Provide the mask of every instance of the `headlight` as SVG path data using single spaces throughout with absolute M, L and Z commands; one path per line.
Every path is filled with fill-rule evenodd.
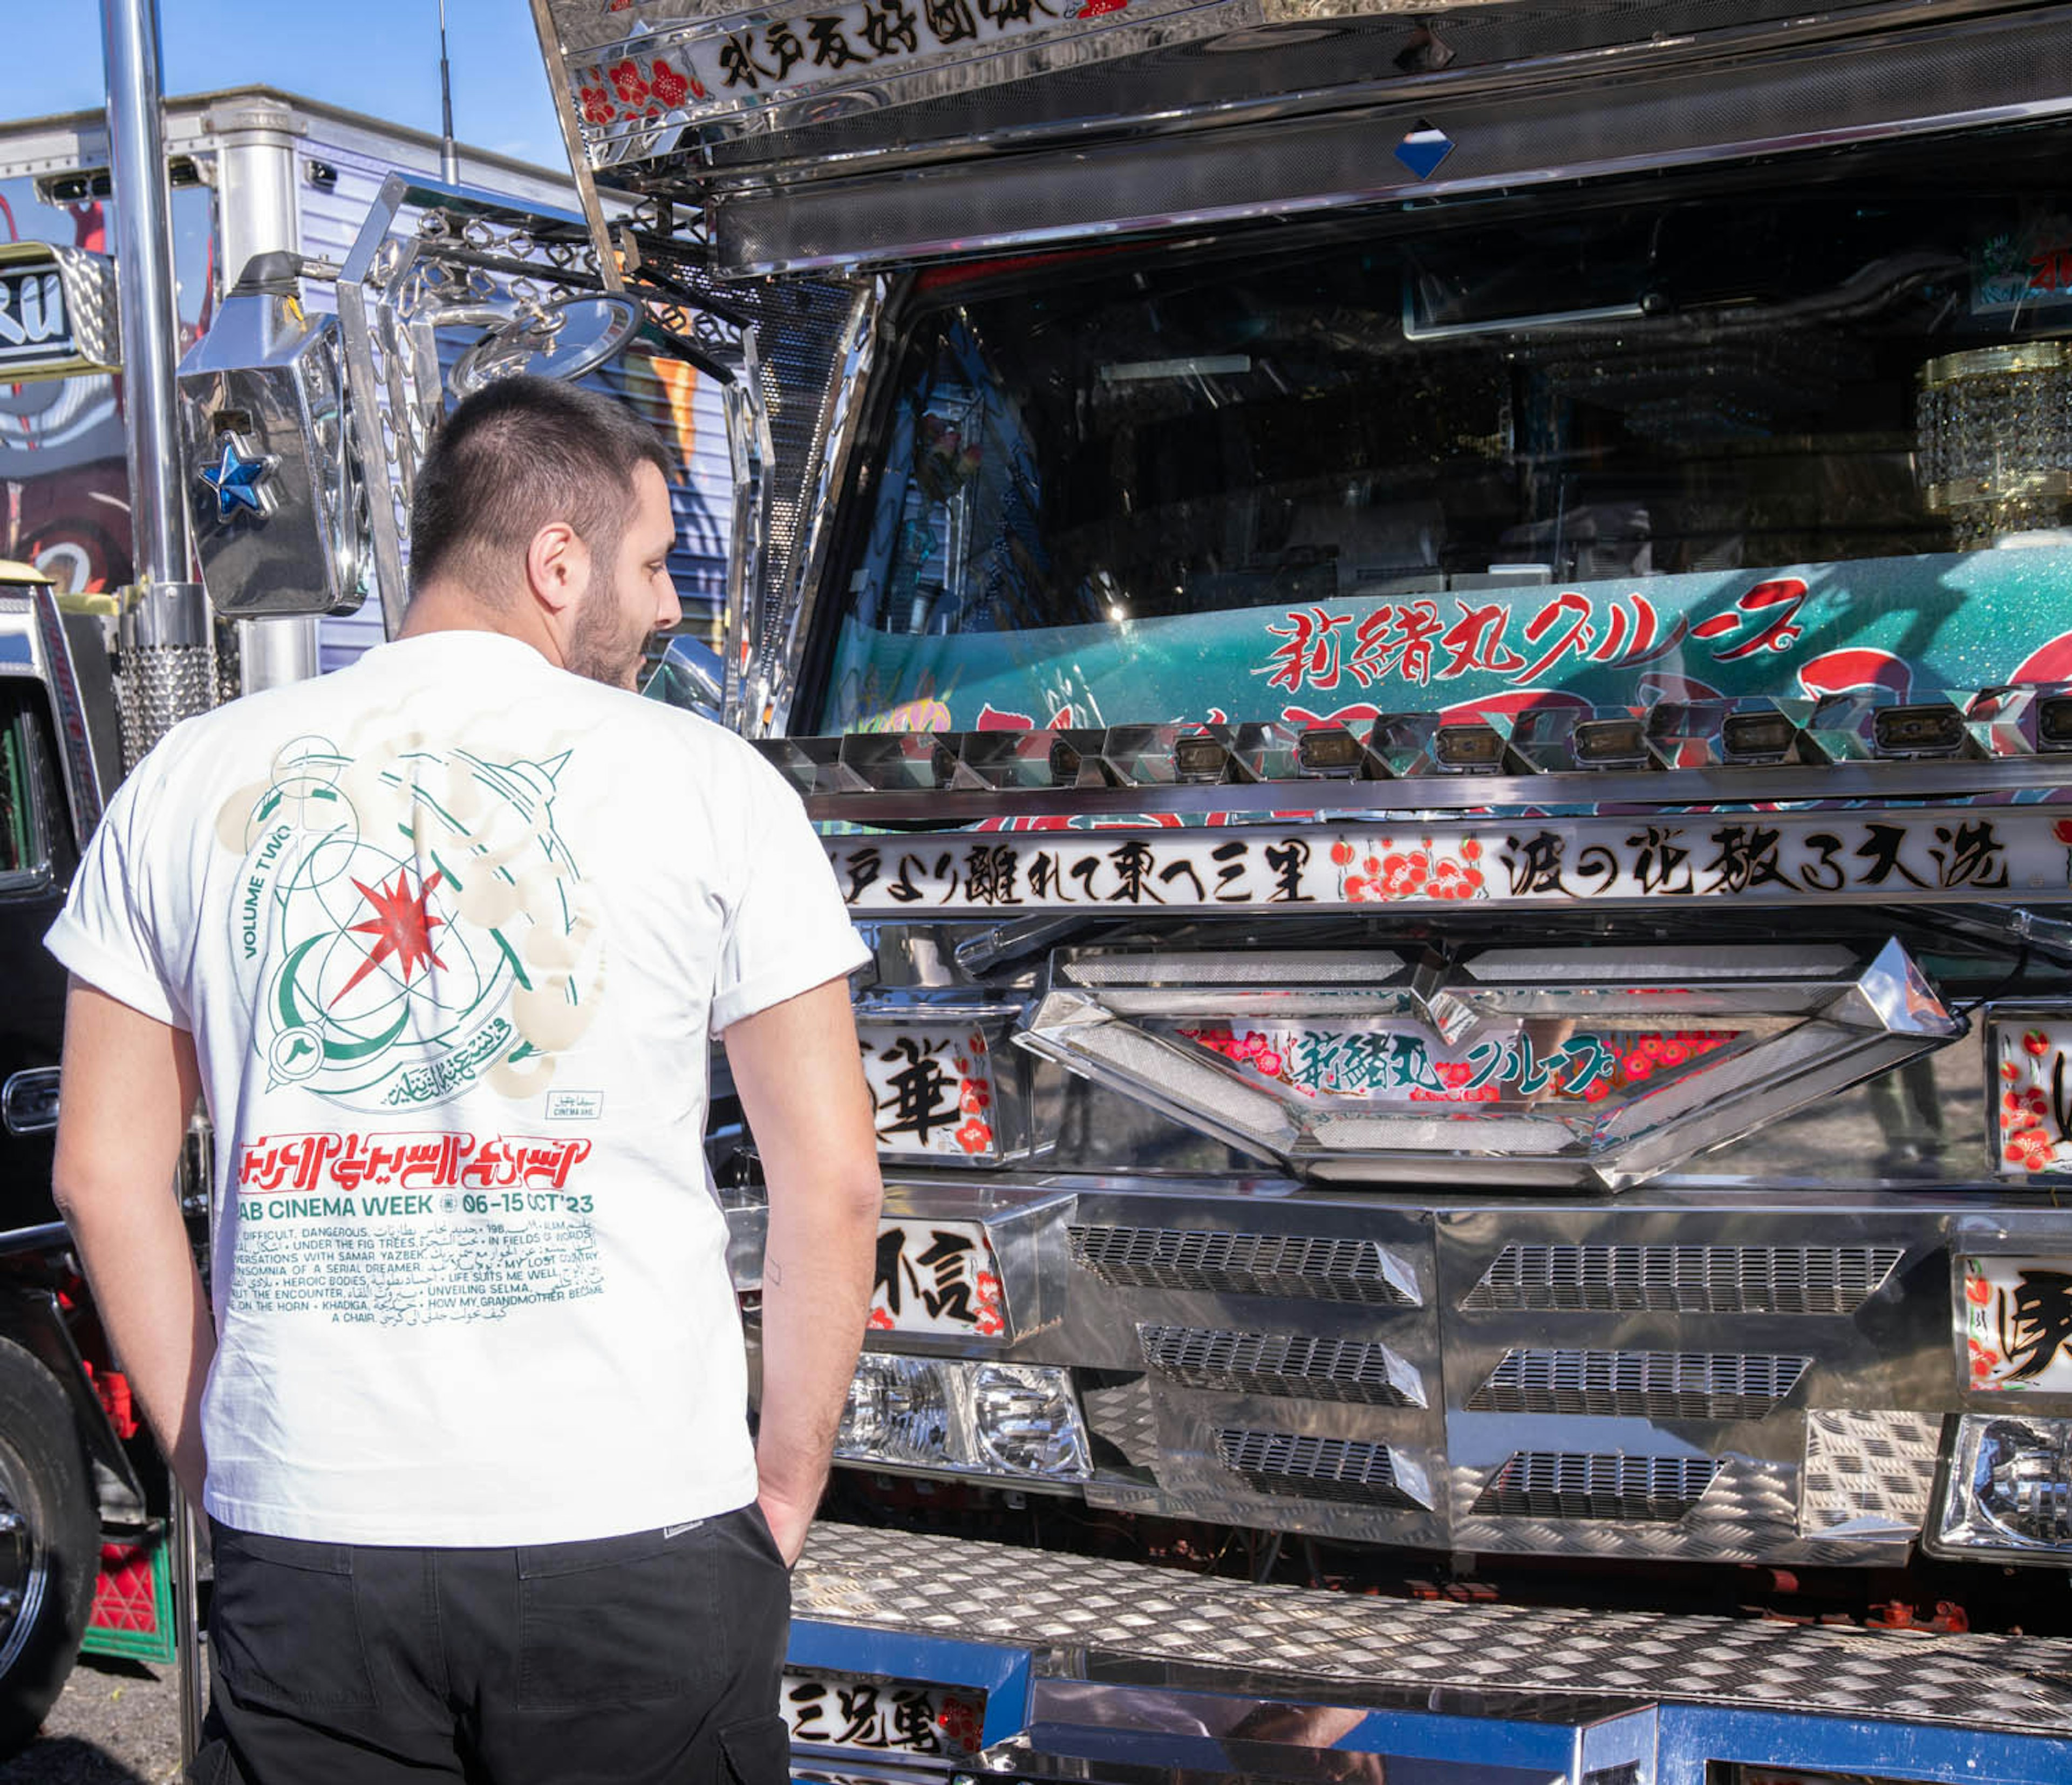
M 1943 1502 L 1932 1550 L 1953 1553 L 2000 1553 L 2012 1559 L 2072 1565 L 2072 1420 L 1996 1414 L 1963 1416 L 1948 1470 Z
M 1092 1474 L 1086 1430 L 1067 1372 L 1063 1368 L 865 1351 L 859 1361 L 834 1449 L 837 1458 L 855 1462 L 1033 1481 L 1080 1482 Z

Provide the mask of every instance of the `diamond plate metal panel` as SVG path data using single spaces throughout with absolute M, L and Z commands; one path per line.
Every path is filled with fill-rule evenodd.
M 1938 1464 L 1942 1421 L 1937 1417 L 1901 1411 L 1860 1412 L 1823 1409 L 1808 1413 L 1800 1508 L 1801 1527 L 1809 1536 L 1895 1530 L 1911 1535 L 1919 1530 L 1926 1516 Z
M 1122 1655 L 1330 1679 L 1507 1690 L 1640 1694 L 1678 1701 L 1889 1719 L 2060 1736 L 2072 1717 L 2072 1639 L 1848 1631 L 1707 1617 L 1558 1608 L 1393 1601 L 1240 1582 L 1170 1570 L 925 1536 L 818 1526 L 792 1583 L 797 1617 L 1046 1648 L 1092 1647 Z
M 1131 1465 L 1148 1470 L 1155 1470 L 1161 1458 L 1157 1418 L 1147 1379 L 1140 1376 L 1122 1383 L 1096 1387 L 1082 1384 L 1079 1393 L 1091 1435 L 1113 1444 Z

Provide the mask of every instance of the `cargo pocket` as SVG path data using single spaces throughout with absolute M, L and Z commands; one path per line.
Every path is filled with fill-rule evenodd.
M 734 1723 L 718 1730 L 718 1744 L 723 1763 L 710 1785 L 786 1785 L 790 1772 L 790 1739 L 787 1725 L 781 1716 L 769 1716 Z
M 518 1702 L 523 1709 L 565 1710 L 711 1692 L 726 1675 L 724 1610 L 717 1601 L 709 1524 L 666 1539 L 657 1531 L 600 1540 L 522 1548 L 518 1552 L 520 1621 Z
M 350 1546 L 298 1541 L 245 1533 L 217 1524 L 212 1532 L 215 1576 L 210 1620 L 212 1657 L 218 1681 L 241 1704 L 278 1709 L 370 1709 L 377 1703 L 363 1641 Z

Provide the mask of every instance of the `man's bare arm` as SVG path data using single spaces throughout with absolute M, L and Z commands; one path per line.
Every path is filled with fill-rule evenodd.
M 832 1445 L 865 1331 L 872 1285 L 877 1218 L 882 1198 L 870 1099 L 863 1077 L 846 981 L 835 981 L 732 1024 L 724 1035 L 730 1065 L 768 1181 L 769 1210 L 762 1306 L 762 1388 L 758 1457 L 761 1505 L 787 1561 L 796 1561 L 826 1477 Z
M 76 1243 L 104 1327 L 149 1425 L 187 1495 L 199 1503 L 206 1468 L 199 1406 L 214 1351 L 214 1331 L 175 1192 L 174 1175 L 199 1083 L 192 1039 L 73 977 L 68 999 L 54 1178 L 55 1195 Z

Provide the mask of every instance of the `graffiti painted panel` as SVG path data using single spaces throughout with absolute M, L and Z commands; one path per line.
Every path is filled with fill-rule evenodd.
M 1994 1019 L 1989 1031 L 1990 1058 L 1994 1067 L 1996 1164 L 2000 1174 L 2009 1177 L 2072 1174 L 2072 1020 L 2012 1017 Z
M 2072 1257 L 2050 1259 L 1989 1256 L 1967 1257 L 1961 1314 L 1973 1392 L 2072 1393 Z
M 1521 710 L 1536 705 L 1612 705 L 1749 695 L 1816 696 L 1873 688 L 1896 695 L 2071 678 L 2072 550 L 2035 549 L 1861 560 L 1501 590 L 1440 590 L 1381 600 L 1331 599 L 1153 618 L 1120 623 L 934 635 L 890 632 L 845 620 L 828 707 L 814 729 L 824 731 L 1010 729 L 1101 723 L 1270 720 L 1364 726 L 1381 714 Z
M 1683 1074 L 1736 1039 L 1736 1031 L 1601 1027 L 1584 1031 L 1560 1019 L 1480 1025 L 1451 1047 L 1430 1030 L 1414 1024 L 1383 1027 L 1317 1018 L 1296 1025 L 1207 1023 L 1182 1028 L 1178 1034 L 1226 1058 L 1246 1075 L 1310 1097 L 1346 1098 L 1387 1104 L 1551 1103 L 1591 1105 Z
M 868 1322 L 870 1330 L 997 1338 L 1006 1331 L 1005 1311 L 998 1258 L 982 1223 L 886 1219 L 880 1222 L 872 1301 Z
M 1456 822 L 1415 829 L 1354 823 L 1272 830 L 1202 827 L 1128 833 L 1030 832 L 968 840 L 833 837 L 827 846 L 849 905 L 858 912 L 1005 911 L 1108 906 L 1185 911 L 1290 906 L 1314 910 L 1381 904 L 1433 908 L 1462 903 L 1622 905 L 1708 898 L 1766 904 L 1859 899 L 1895 903 L 2003 895 L 2029 902 L 2072 899 L 2072 819 L 2039 806 L 1979 811 L 1797 811 L 1640 820 L 1616 817 Z M 892 1066 L 921 1071 L 905 1054 Z
M 866 1681 L 837 1676 L 786 1670 L 781 1707 L 794 1742 L 956 1758 L 968 1757 L 981 1746 L 985 1696 L 979 1691 L 909 1682 Z
M 874 1101 L 879 1150 L 883 1156 L 945 1158 L 985 1165 L 1001 1158 L 993 1059 L 986 1033 L 968 1025 L 900 1025 L 896 1030 L 865 1023 L 860 1030 L 865 1075 Z

